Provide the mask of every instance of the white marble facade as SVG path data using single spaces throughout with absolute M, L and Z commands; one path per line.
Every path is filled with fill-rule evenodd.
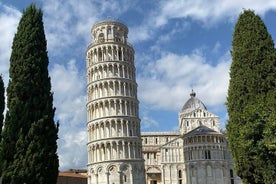
M 91 31 L 93 38 L 92 42 L 88 47 L 86 54 L 87 62 L 87 121 L 88 141 L 87 145 L 88 151 L 88 184 L 145 184 L 144 167 L 144 161 L 142 155 L 142 148 L 140 128 L 140 120 L 138 116 L 137 84 L 135 77 L 134 54 L 134 49 L 127 41 L 128 29 L 124 24 L 111 20 L 97 23 L 93 26 Z
M 143 154 L 145 161 L 146 183 L 149 184 L 240 184 L 241 182 L 239 177 L 237 177 L 233 171 L 234 164 L 229 152 L 226 139 L 224 134 L 220 132 L 219 118 L 207 110 L 205 106 L 196 96 L 195 92 L 191 91 L 190 98 L 184 105 L 179 114 L 179 131 L 175 132 L 142 132 L 142 136 Z

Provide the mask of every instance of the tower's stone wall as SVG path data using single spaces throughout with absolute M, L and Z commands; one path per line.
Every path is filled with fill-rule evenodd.
M 124 24 L 114 21 L 104 21 L 94 25 L 91 31 L 93 36 L 93 41 L 88 47 L 86 55 L 87 59 L 87 111 L 88 147 L 88 184 L 115 184 L 124 183 L 133 184 L 137 183 L 141 184 L 145 183 L 144 170 L 144 161 L 142 155 L 142 148 L 140 128 L 139 109 L 139 103 L 137 97 L 137 85 L 135 77 L 134 54 L 134 49 L 127 41 L 128 28 Z

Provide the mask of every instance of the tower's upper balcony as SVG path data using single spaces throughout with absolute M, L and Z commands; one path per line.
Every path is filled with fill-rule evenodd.
M 95 24 L 92 28 L 91 32 L 93 37 L 92 40 L 92 45 L 105 43 L 112 42 L 127 44 L 128 28 L 123 24 L 119 22 L 112 20 L 107 20 Z

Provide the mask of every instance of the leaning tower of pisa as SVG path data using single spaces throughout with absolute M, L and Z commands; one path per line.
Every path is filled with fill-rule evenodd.
M 128 29 L 125 25 L 119 22 L 111 20 L 96 23 L 92 28 L 92 42 L 88 47 L 86 54 L 87 62 L 87 119 L 88 141 L 87 145 L 88 149 L 88 184 L 141 184 L 145 183 L 144 168 L 144 161 L 142 155 L 142 147 L 140 129 L 140 121 L 138 113 L 137 86 L 135 77 L 134 54 L 134 49 L 127 41 Z

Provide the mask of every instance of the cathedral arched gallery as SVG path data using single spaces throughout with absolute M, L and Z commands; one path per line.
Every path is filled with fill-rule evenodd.
M 135 74 L 134 55 L 134 50 L 131 44 L 127 42 L 128 30 L 127 26 L 119 22 L 112 20 L 107 20 L 95 24 L 91 29 L 92 37 L 92 42 L 88 47 L 86 53 L 87 79 L 87 121 L 88 141 L 87 145 L 88 153 L 88 184 L 209 184 L 237 184 L 241 182 L 233 171 L 234 164 L 228 149 L 226 136 L 220 131 L 219 117 L 208 111 L 203 102 L 196 97 L 196 93 L 192 91 L 189 98 L 180 111 L 179 116 L 179 131 L 175 132 L 140 132 L 140 120 L 138 116 L 139 109 L 137 95 L 137 86 Z

